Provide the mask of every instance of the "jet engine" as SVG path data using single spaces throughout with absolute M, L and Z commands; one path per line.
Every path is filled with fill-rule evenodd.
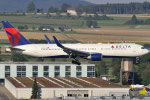
M 102 59 L 102 54 L 100 53 L 94 53 L 87 57 L 88 60 L 97 61 L 101 61 Z

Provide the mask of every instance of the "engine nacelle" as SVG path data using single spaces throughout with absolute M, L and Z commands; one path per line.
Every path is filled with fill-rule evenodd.
M 91 54 L 91 55 L 86 58 L 93 61 L 101 61 L 102 59 L 102 54 L 100 53 L 95 53 Z

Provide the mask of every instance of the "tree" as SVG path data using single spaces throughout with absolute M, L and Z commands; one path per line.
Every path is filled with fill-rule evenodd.
M 80 17 L 81 15 L 84 11 L 83 12 L 83 7 L 81 6 L 79 6 L 75 8 L 76 12 L 77 12 L 77 16 Z
M 46 16 L 49 18 L 51 17 L 51 15 L 48 11 Z
M 97 21 L 95 20 L 91 22 L 93 23 L 92 24 L 94 28 L 98 26 Z
M 43 31 L 43 26 L 41 26 L 43 25 L 39 26 L 38 30 L 41 31 Z
M 93 20 L 88 20 L 87 19 L 86 24 L 90 29 L 93 25 L 93 28 L 97 26 L 98 26 L 97 21 L 95 20 L 91 21 Z
M 145 22 L 142 20 L 137 20 L 136 16 L 134 14 L 131 19 L 132 20 L 129 20 L 125 23 L 128 24 L 135 25 L 139 24 L 143 24 Z
M 22 15 L 25 16 L 26 16 L 25 12 L 23 12 Z
M 135 15 L 133 15 L 131 19 L 131 23 L 136 24 L 137 24 L 138 21 Z
M 32 88 L 32 92 L 31 99 L 38 99 L 38 87 L 36 77 L 35 78 L 34 83 Z
M 35 30 L 37 28 L 34 26 L 32 26 L 32 30 Z
M 17 53 L 13 53 L 12 51 L 11 59 L 15 62 L 26 61 L 28 61 L 26 57 L 23 55 Z
M 26 25 L 24 25 L 24 29 L 27 30 L 28 28 L 28 26 Z
M 56 13 L 58 11 L 57 8 L 55 8 L 52 6 L 48 8 L 48 12 L 51 13 Z
M 89 28 L 91 28 L 92 24 L 92 20 L 88 20 L 87 19 L 86 24 L 88 27 Z
M 18 29 L 21 30 L 27 30 L 28 28 L 28 26 L 26 25 L 22 26 L 18 26 Z
M 42 13 L 43 14 L 44 13 L 44 9 L 42 7 L 41 9 L 37 9 L 37 13 Z
M 63 5 L 62 3 L 61 10 L 63 12 L 67 12 L 67 8 L 70 8 L 71 6 L 71 5 L 64 3 Z
M 113 81 L 115 82 L 119 82 L 120 78 L 120 74 L 121 64 L 121 59 L 117 58 L 113 58 L 112 61 L 112 68 L 113 72 L 111 73 L 117 78 Z
M 145 86 L 146 85 L 150 84 L 150 73 L 149 66 L 145 69 L 144 70 L 141 77 L 142 77 L 142 82 Z
M 67 18 L 68 17 L 71 17 L 70 13 L 66 13 Z
M 31 12 L 30 13 L 35 11 L 35 5 L 32 0 L 31 3 L 30 1 L 27 7 L 27 12 Z
M 98 14 L 96 14 L 98 13 L 94 14 L 94 20 L 98 20 L 99 18 Z
M 59 12 L 57 12 L 56 15 L 59 19 L 61 17 L 61 13 Z
M 89 15 L 88 18 L 90 20 L 94 19 L 93 18 L 92 15 Z
M 107 70 L 106 65 L 104 61 L 99 62 L 96 66 L 97 66 L 96 69 L 96 74 L 99 78 L 100 75 L 103 75 L 107 73 Z

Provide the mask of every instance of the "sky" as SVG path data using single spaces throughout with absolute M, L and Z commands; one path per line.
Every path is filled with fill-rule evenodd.
M 150 0 L 83 0 L 86 1 L 91 2 L 96 4 L 100 4 L 113 3 L 123 3 L 136 2 L 142 2 L 146 1 L 150 2 Z

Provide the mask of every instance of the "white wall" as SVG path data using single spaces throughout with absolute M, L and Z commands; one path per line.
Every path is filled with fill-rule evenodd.
M 10 83 L 12 82 L 9 82 L 6 78 L 5 80 L 5 86 L 14 97 L 17 97 L 17 94 L 16 91 L 17 93 L 16 88 L 15 86 Z
M 26 66 L 26 77 L 32 77 L 32 66 L 38 66 L 38 77 L 43 77 L 43 66 L 49 66 L 49 77 L 54 77 L 54 66 L 60 66 L 60 75 L 61 77 L 65 77 L 65 66 L 71 66 L 71 77 L 76 77 L 76 66 L 78 65 L 72 64 L 66 64 L 68 63 L 64 64 L 60 64 L 54 63 L 56 64 L 46 63 L 46 61 L 44 65 L 44 63 L 39 63 L 41 62 L 38 63 L 34 62 L 36 63 L 31 63 L 31 64 L 27 62 L 20 63 L 10 62 L 0 62 L 0 79 L 4 79 L 5 77 L 5 66 L 10 66 L 10 77 L 17 77 L 17 66 Z M 93 64 L 83 64 L 81 65 L 82 67 L 82 77 L 87 77 L 87 66 L 96 66 Z
M 123 93 L 127 95 L 129 94 L 129 88 L 41 88 L 41 98 L 47 98 L 62 97 L 60 96 L 66 97 L 67 95 L 67 91 L 70 90 L 88 90 L 89 92 L 89 97 L 92 96 L 108 96 L 112 93 Z M 6 78 L 5 81 L 5 87 L 18 99 L 28 99 L 32 96 L 31 95 L 32 88 L 15 88 Z

